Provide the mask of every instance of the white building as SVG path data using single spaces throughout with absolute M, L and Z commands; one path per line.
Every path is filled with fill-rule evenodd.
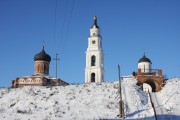
M 95 83 L 103 82 L 104 80 L 104 56 L 102 46 L 102 39 L 100 33 L 100 29 L 97 24 L 97 18 L 95 15 L 94 19 L 94 23 L 93 25 L 90 29 L 90 37 L 88 39 L 88 47 L 86 53 L 86 59 L 85 76 L 85 83 L 86 83 L 97 82 Z
M 141 69 L 141 73 L 150 73 L 151 71 L 150 72 L 151 68 L 151 65 L 152 63 L 150 59 L 145 56 L 145 52 L 143 56 L 138 62 L 138 69 Z

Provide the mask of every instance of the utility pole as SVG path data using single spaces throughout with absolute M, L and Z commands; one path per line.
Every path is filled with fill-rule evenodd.
M 56 78 L 58 78 L 57 74 L 58 70 L 58 60 L 61 60 L 59 59 L 58 58 L 58 54 L 56 52 L 56 58 L 52 59 L 55 60 L 56 60 Z
M 122 99 L 121 85 L 121 81 L 120 72 L 120 65 L 118 65 L 118 71 L 119 85 L 119 92 L 120 96 L 119 107 L 119 116 L 120 118 L 124 118 L 124 103 Z

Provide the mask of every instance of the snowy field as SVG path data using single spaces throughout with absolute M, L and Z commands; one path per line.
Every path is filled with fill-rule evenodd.
M 109 83 L 106 82 L 97 84 L 98 83 L 75 85 L 51 87 L 27 87 L 12 89 L 0 88 L 0 120 L 35 120 L 69 120 L 73 119 L 76 120 L 99 119 L 118 119 L 117 114 L 118 116 L 119 104 L 118 105 L 119 98 L 118 87 L 118 82 L 113 82 Z M 122 80 L 122 94 L 125 105 L 125 119 L 155 120 L 153 109 L 148 94 L 142 91 L 140 87 L 136 86 L 136 80 Z M 161 116 L 165 115 L 171 116 L 170 119 L 178 119 L 180 114 L 180 95 L 178 90 L 180 90 L 180 79 L 173 79 L 168 81 L 161 92 L 153 94 L 158 100 L 153 99 L 156 103 L 156 109 L 162 108 L 168 111 L 168 114 L 163 113 L 159 112 Z

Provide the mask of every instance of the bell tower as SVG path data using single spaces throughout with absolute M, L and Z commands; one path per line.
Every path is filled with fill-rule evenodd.
M 86 59 L 85 76 L 85 83 L 89 83 L 94 82 L 99 83 L 104 81 L 104 56 L 102 46 L 102 39 L 100 33 L 100 29 L 98 25 L 97 24 L 97 18 L 98 17 L 94 16 L 94 23 L 90 29 L 90 35 L 88 39 L 88 47 L 86 51 Z

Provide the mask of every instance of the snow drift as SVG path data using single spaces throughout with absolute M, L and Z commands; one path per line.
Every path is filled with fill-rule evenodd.
M 119 99 L 118 82 L 106 82 L 102 83 L 96 83 L 76 85 L 49 87 L 26 87 L 14 89 L 0 88 L 0 119 L 10 120 L 17 119 L 23 120 L 26 119 L 35 120 L 33 119 L 44 120 L 74 119 L 118 119 L 117 114 L 118 116 L 119 105 L 118 103 Z M 142 91 L 140 87 L 136 86 L 136 80 L 122 80 L 122 98 L 125 104 L 125 109 L 126 119 L 144 119 L 153 120 L 155 119 L 153 109 L 148 94 Z M 171 110 L 171 114 L 179 114 L 179 110 L 180 100 L 180 95 L 178 91 L 180 84 L 180 79 L 174 79 L 168 81 L 161 92 L 157 93 L 160 98 L 162 105 L 166 108 Z

